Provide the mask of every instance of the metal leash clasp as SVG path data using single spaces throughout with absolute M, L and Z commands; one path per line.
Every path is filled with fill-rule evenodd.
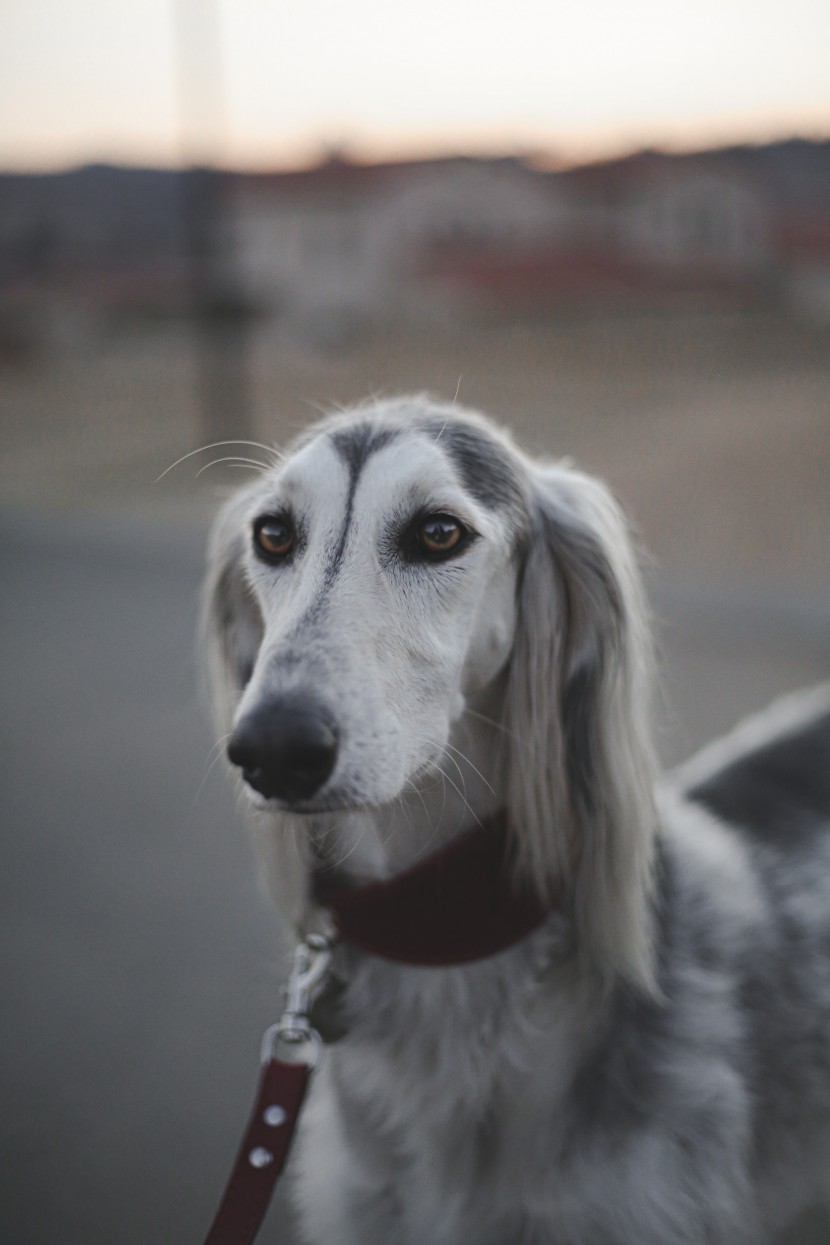
M 285 991 L 285 1007 L 280 1020 L 265 1032 L 262 1042 L 261 1058 L 263 1063 L 278 1058 L 281 1044 L 291 1048 L 291 1062 L 305 1062 L 311 1069 L 316 1066 L 323 1048 L 322 1037 L 312 1026 L 309 1017 L 309 1011 L 324 981 L 330 965 L 332 954 L 330 942 L 323 934 L 310 934 L 295 949 L 292 968 Z M 307 1047 L 307 1058 L 299 1055 L 299 1047 Z

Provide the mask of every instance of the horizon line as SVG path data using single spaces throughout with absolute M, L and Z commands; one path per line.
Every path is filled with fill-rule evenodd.
M 463 158 L 488 160 L 515 159 L 553 173 L 622 159 L 647 152 L 670 156 L 702 154 L 741 148 L 760 148 L 792 142 L 821 144 L 830 141 L 830 127 L 775 128 L 763 135 L 736 132 L 732 137 L 717 136 L 708 141 L 701 135 L 684 139 L 622 140 L 597 143 L 550 145 L 518 140 L 514 143 L 471 141 L 377 143 L 358 140 L 301 145 L 293 154 L 252 159 L 190 158 L 184 153 L 174 157 L 130 152 L 120 155 L 105 153 L 4 159 L 0 154 L 0 175 L 42 176 L 56 175 L 93 167 L 103 167 L 184 172 L 198 167 L 250 176 L 309 171 L 336 159 L 358 166 L 419 163 Z

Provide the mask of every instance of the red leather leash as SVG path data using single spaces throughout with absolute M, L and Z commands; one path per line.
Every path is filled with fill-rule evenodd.
M 391 879 L 354 887 L 332 887 L 317 879 L 314 900 L 329 911 L 340 938 L 381 958 L 419 966 L 450 966 L 483 959 L 507 949 L 537 929 L 557 905 L 511 882 L 510 837 L 503 812 Z M 255 1103 L 226 1190 L 205 1245 L 250 1245 L 255 1240 L 289 1150 L 310 1077 L 323 1043 L 309 1022 L 309 1009 L 327 971 L 331 955 L 326 939 L 313 934 L 297 948 L 288 987 L 286 1009 L 279 1023 L 268 1030 L 263 1041 L 263 1066 Z M 275 1056 L 281 1044 L 288 1049 L 309 1051 L 309 1058 L 286 1062 Z
M 286 1063 L 272 1058 L 263 1067 L 253 1109 L 229 1180 L 213 1224 L 204 1245 L 252 1245 L 265 1217 L 276 1182 L 284 1166 L 306 1090 L 310 1071 L 307 1065 Z
M 311 934 L 295 950 L 293 965 L 287 988 L 286 1007 L 279 1022 L 266 1031 L 262 1044 L 262 1068 L 255 1101 L 228 1183 L 205 1245 L 252 1245 L 266 1215 L 275 1185 L 287 1158 L 310 1077 L 322 1050 L 322 1040 L 310 1024 L 308 1011 L 327 972 L 331 954 L 327 939 Z M 277 1053 L 281 1045 L 296 1054 L 306 1056 L 290 1061 L 278 1058 Z

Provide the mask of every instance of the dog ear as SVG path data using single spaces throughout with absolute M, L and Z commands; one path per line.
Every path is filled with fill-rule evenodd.
M 208 548 L 208 566 L 203 600 L 202 635 L 207 658 L 208 683 L 217 728 L 223 732 L 229 732 L 239 699 L 251 676 L 263 635 L 262 619 L 244 571 L 244 553 L 248 537 L 246 521 L 249 499 L 243 491 L 225 504 L 214 524 Z
M 539 887 L 550 892 L 571 883 L 580 951 L 604 972 L 618 972 L 649 989 L 653 984 L 650 890 L 655 822 L 653 799 L 654 763 L 649 729 L 650 633 L 638 569 L 624 518 L 606 489 L 598 482 L 564 467 L 533 471 L 529 541 L 519 592 L 518 626 L 507 686 L 505 714 L 511 757 L 508 772 L 508 808 L 519 846 L 519 863 Z

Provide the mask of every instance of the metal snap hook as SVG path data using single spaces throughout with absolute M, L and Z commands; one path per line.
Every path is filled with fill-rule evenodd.
M 305 1063 L 310 1068 L 317 1067 L 324 1046 L 321 1036 L 309 1023 L 309 1010 L 324 981 L 330 965 L 332 954 L 329 940 L 322 934 L 311 934 L 295 948 L 293 964 L 286 989 L 286 1005 L 280 1020 L 269 1028 L 263 1036 L 261 1055 L 262 1062 L 283 1057 L 278 1052 L 281 1046 L 288 1048 L 291 1057 L 283 1061 Z

